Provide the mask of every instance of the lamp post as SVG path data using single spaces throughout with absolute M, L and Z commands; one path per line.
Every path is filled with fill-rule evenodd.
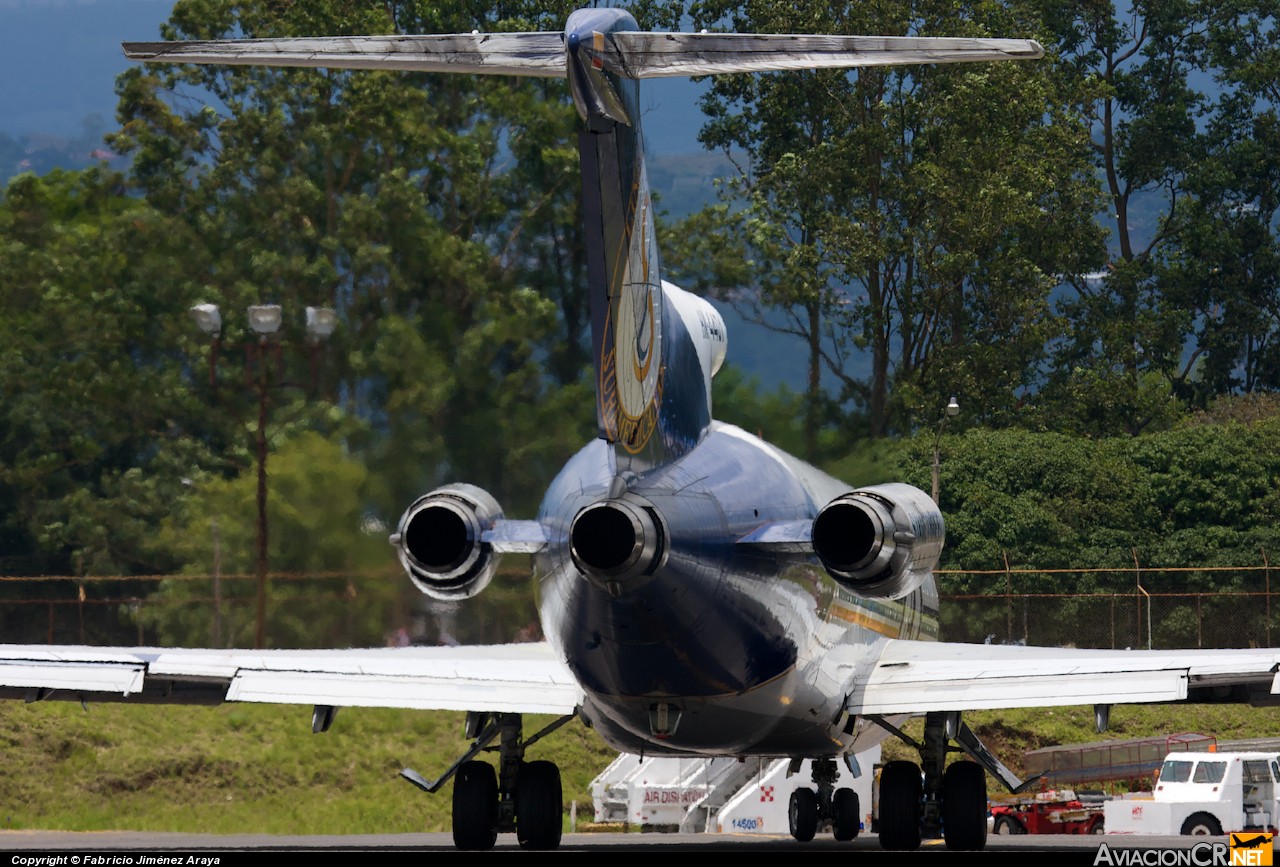
M 932 487 L 932 499 L 936 505 L 939 501 L 939 475 L 940 453 L 940 439 L 947 422 L 959 413 L 960 408 L 956 398 L 952 396 L 945 408 L 933 442 Z
M 271 386 L 267 358 L 273 348 L 278 360 L 279 346 L 277 335 L 283 322 L 283 310 L 278 304 L 252 305 L 247 308 L 247 321 L 250 329 L 258 338 L 245 344 L 248 363 L 257 365 L 256 378 L 251 380 L 246 368 L 246 383 L 251 382 L 256 393 L 258 414 L 255 432 L 255 447 L 257 484 L 256 563 L 256 586 L 255 649 L 261 649 L 265 646 L 266 589 L 268 567 L 269 527 L 267 513 L 267 460 L 268 456 L 266 430 L 269 391 Z M 307 307 L 306 312 L 306 329 L 308 341 L 312 348 L 310 366 L 313 384 L 315 380 L 316 354 L 319 345 L 333 333 L 338 322 L 337 314 L 329 308 Z M 211 337 L 210 387 L 216 389 L 216 360 L 220 342 L 221 316 L 216 304 L 201 303 L 191 308 L 190 312 L 200 329 Z

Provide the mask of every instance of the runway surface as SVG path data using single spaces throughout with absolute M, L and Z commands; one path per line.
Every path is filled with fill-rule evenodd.
M 242 853 L 282 851 L 396 853 L 455 852 L 450 833 L 332 836 L 214 835 L 143 832 L 90 832 L 0 831 L 0 852 L 0 865 L 25 863 L 15 853 L 80 855 L 81 860 L 43 861 L 44 864 L 94 865 L 93 853 Z M 876 834 L 864 834 L 852 842 L 838 843 L 830 839 L 801 844 L 785 836 L 704 834 L 579 833 L 565 835 L 559 852 L 656 852 L 682 850 L 702 852 L 762 852 L 780 855 L 803 851 L 882 853 Z M 1080 853 L 1081 863 L 1093 863 L 1102 842 L 1112 849 L 1185 849 L 1217 843 L 1226 844 L 1227 838 L 1100 836 L 991 836 L 986 853 L 1004 853 L 1015 857 L 1033 852 Z M 520 851 L 514 835 L 500 835 L 494 852 Z M 924 842 L 919 854 L 948 853 L 941 840 Z M 1205 858 L 1186 862 L 1210 864 L 1215 861 Z M 904 853 L 884 853 L 901 858 Z M 1159 859 L 1150 863 L 1171 863 Z

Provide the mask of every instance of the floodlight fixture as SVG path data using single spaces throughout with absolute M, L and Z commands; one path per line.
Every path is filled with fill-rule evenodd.
M 248 319 L 250 328 L 255 332 L 264 336 L 275 333 L 279 330 L 282 322 L 282 311 L 280 305 L 272 304 L 268 305 L 252 305 L 248 307 Z
M 321 342 L 332 335 L 338 324 L 338 315 L 333 309 L 322 307 L 310 307 L 306 307 L 306 331 L 309 338 L 314 342 Z
M 189 312 L 200 330 L 205 334 L 216 337 L 220 334 L 222 322 L 218 306 L 211 303 L 200 303 L 190 308 Z

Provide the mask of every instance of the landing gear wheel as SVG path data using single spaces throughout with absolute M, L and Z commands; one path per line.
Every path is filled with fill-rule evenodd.
M 858 835 L 860 828 L 860 810 L 859 797 L 854 790 L 847 788 L 840 788 L 835 791 L 832 798 L 832 829 L 835 840 L 843 842 L 855 839 Z
M 880 785 L 880 814 L 878 825 L 881 844 L 883 848 L 891 850 L 918 850 L 921 841 L 920 826 L 922 787 L 921 771 L 917 764 L 907 761 L 895 761 L 887 764 L 881 772 Z
M 1017 820 L 1007 816 L 1002 815 L 995 819 L 993 832 L 997 835 L 1022 835 L 1027 833 L 1025 828 Z
M 1208 813 L 1200 812 L 1192 815 L 1184 822 L 1181 828 L 1181 835 L 1200 836 L 1221 836 L 1223 832 L 1220 824 L 1215 817 Z
M 496 843 L 498 811 L 498 790 L 496 774 L 492 766 L 482 761 L 468 761 L 461 765 L 454 778 L 452 810 L 452 830 L 455 847 L 464 850 L 490 850 Z
M 811 789 L 801 787 L 792 792 L 789 802 L 788 816 L 791 835 L 798 841 L 803 842 L 811 841 L 816 835 L 818 814 L 816 793 Z
M 985 847 L 987 835 L 986 815 L 987 811 L 986 778 L 984 769 L 975 762 L 954 762 L 946 771 L 943 777 L 941 811 L 944 839 L 949 850 L 980 850 Z
M 515 802 L 517 839 L 522 848 L 533 850 L 548 850 L 557 848 L 561 842 L 563 801 L 560 773 L 557 765 L 548 761 L 537 761 L 521 765 L 516 784 Z

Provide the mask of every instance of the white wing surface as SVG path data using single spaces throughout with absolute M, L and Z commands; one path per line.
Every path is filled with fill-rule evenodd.
M 297 651 L 206 650 L 154 648 L 104 648 L 30 645 L 0 645 L 0 698 L 51 699 L 190 704 L 215 704 L 225 701 L 352 707 L 380 707 L 508 713 L 571 714 L 581 701 L 582 693 L 569 671 L 545 642 L 512 645 Z
M 854 680 L 848 704 L 850 712 L 860 714 L 889 714 L 1052 706 L 1228 700 L 1272 703 L 1280 701 L 1280 649 L 1220 650 L 1126 651 L 988 645 L 891 640 L 871 672 Z

